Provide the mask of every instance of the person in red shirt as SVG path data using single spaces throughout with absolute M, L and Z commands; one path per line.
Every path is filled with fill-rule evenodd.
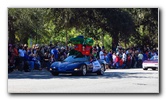
M 116 61 L 115 59 L 116 63 L 116 68 L 118 69 L 120 66 L 120 59 L 119 54 L 116 54 Z
M 127 54 L 127 63 L 126 68 L 130 68 L 131 66 L 131 55 L 129 54 Z
M 120 59 L 119 64 L 121 67 L 123 65 L 123 61 L 124 60 Z
M 125 64 L 121 58 L 119 62 L 120 62 L 120 68 L 124 69 L 125 68 Z
M 17 49 L 15 45 L 13 45 L 12 49 L 13 47 L 13 53 L 15 61 L 15 69 L 18 69 L 19 63 L 19 54 Z

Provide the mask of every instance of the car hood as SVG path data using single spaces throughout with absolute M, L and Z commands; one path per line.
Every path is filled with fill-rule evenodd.
M 79 62 L 55 62 L 51 65 L 52 69 L 53 67 L 60 68 L 72 68 L 81 67 L 79 66 L 83 63 Z
M 142 63 L 158 63 L 158 60 L 146 60 Z

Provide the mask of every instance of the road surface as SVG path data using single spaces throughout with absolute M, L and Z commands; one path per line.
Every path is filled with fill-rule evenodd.
M 11 93 L 159 93 L 159 71 L 157 71 L 149 70 L 145 71 L 141 69 L 107 69 L 104 75 L 103 76 L 99 76 L 94 73 L 92 74 L 88 74 L 85 76 L 73 76 L 70 74 L 61 74 L 58 76 L 52 76 L 49 72 L 45 70 L 41 71 L 35 70 L 32 72 L 23 72 L 15 71 L 9 74 L 8 75 L 8 92 Z

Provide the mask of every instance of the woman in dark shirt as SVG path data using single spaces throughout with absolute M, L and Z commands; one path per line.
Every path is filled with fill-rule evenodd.
M 50 67 L 50 60 L 51 56 L 50 56 L 49 52 L 45 52 L 44 57 L 44 68 L 45 66 L 48 70 Z

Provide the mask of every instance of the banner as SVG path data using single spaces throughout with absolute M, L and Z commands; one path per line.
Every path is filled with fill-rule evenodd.
M 93 71 L 91 72 L 95 72 L 100 69 L 101 69 L 101 67 L 100 63 L 96 60 L 97 61 L 92 62 L 93 67 Z

